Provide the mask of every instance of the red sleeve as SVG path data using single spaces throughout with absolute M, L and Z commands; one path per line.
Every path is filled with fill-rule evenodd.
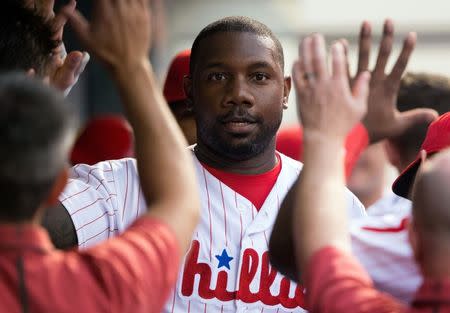
M 375 290 L 372 283 L 371 279 L 365 271 L 353 257 L 333 247 L 326 247 L 315 253 L 309 263 L 306 273 L 306 302 L 310 312 L 336 313 L 359 312 L 376 313 L 393 312 L 404 312 L 405 308 L 398 302 L 389 296 Z
M 87 272 L 85 289 L 88 289 L 88 285 L 94 286 L 90 292 L 93 299 L 97 298 L 96 302 L 100 303 L 106 299 L 110 306 L 109 312 L 143 312 L 144 307 L 149 312 L 161 312 L 170 292 L 173 288 L 177 278 L 180 259 L 178 242 L 174 233 L 166 224 L 154 218 L 142 217 L 132 224 L 122 235 L 87 250 L 82 251 L 78 256 L 79 265 Z
M 369 143 L 369 139 L 367 131 L 364 126 L 360 123 L 353 128 L 348 135 L 346 139 L 345 146 L 346 151 L 345 164 L 345 174 L 348 179 L 351 174 L 353 168 L 359 158 L 361 153 L 365 150 Z

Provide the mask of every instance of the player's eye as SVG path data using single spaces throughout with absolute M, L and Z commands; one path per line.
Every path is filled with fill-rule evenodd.
M 254 80 L 259 81 L 264 81 L 268 79 L 269 77 L 266 73 L 258 72 L 253 75 Z
M 214 73 L 210 73 L 208 76 L 208 80 L 217 81 L 221 81 L 226 79 L 227 78 L 225 74 L 226 73 L 216 72 Z

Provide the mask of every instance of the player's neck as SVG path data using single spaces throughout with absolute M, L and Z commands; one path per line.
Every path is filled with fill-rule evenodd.
M 268 145 L 262 153 L 252 158 L 244 160 L 236 160 L 218 154 L 213 151 L 203 144 L 199 142 L 195 148 L 195 153 L 199 161 L 211 167 L 227 171 L 234 173 L 251 175 L 254 174 L 259 174 L 267 172 L 273 169 L 277 163 L 277 159 L 275 153 L 275 142 Z

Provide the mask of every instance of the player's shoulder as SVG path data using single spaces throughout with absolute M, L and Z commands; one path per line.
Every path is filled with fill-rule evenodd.
M 70 179 L 77 179 L 86 175 L 101 176 L 105 175 L 107 173 L 117 173 L 126 172 L 129 174 L 137 174 L 137 168 L 136 159 L 132 158 L 125 158 L 121 159 L 111 160 L 102 161 L 92 165 L 84 164 L 80 163 L 75 165 L 71 168 L 70 175 Z

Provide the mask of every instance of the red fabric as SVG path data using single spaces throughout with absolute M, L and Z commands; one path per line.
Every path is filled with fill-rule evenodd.
M 101 161 L 125 158 L 126 157 L 131 157 L 134 155 L 133 138 L 133 132 L 131 127 L 125 118 L 121 116 L 112 115 L 96 116 L 90 120 L 77 139 L 72 150 L 70 160 L 73 165 L 82 163 L 92 165 Z
M 351 172 L 360 155 L 369 144 L 369 139 L 367 131 L 362 124 L 359 124 L 353 128 L 346 138 L 345 146 L 346 150 L 345 163 L 345 171 L 347 179 L 351 174 Z M 288 128 L 284 128 L 279 131 L 277 135 L 276 147 L 278 151 L 298 161 L 302 161 L 303 149 L 303 131 L 302 127 L 297 125 Z
M 65 252 L 54 250 L 47 233 L 40 226 L 10 226 L 0 225 L 0 285 L 0 312 L 23 312 L 23 304 L 20 300 L 20 269 L 19 260 L 23 260 L 23 276 L 25 300 L 30 312 L 160 312 L 177 278 L 179 262 L 179 252 L 175 234 L 164 224 L 157 220 L 149 218 L 140 218 L 124 234 L 88 250 Z
M 349 312 L 380 313 L 387 312 L 392 313 L 396 312 L 401 313 L 405 312 L 418 313 L 433 312 L 450 313 L 450 279 L 432 280 L 426 279 L 415 295 L 412 306 L 408 308 L 390 296 L 374 289 L 371 279 L 355 258 L 333 247 L 326 247 L 315 253 L 310 260 L 306 275 L 306 300 L 310 313 L 321 312 L 345 313 Z
M 168 103 L 184 100 L 187 98 L 184 92 L 183 81 L 184 76 L 189 75 L 189 70 L 190 58 L 191 50 L 186 50 L 177 54 L 172 61 L 170 65 L 164 85 L 163 89 L 163 93 L 165 98 Z
M 420 151 L 425 150 L 428 155 L 438 152 L 450 146 L 450 112 L 444 114 L 430 124 L 428 128 L 426 136 L 421 146 Z M 416 173 L 421 163 L 420 152 L 416 159 L 402 172 L 394 182 L 392 188 L 394 192 L 398 195 L 406 198 L 411 188 L 410 188 L 415 178 Z
M 275 184 L 280 172 L 282 168 L 282 161 L 277 153 L 277 165 L 271 170 L 265 173 L 254 175 L 246 175 L 227 172 L 209 166 L 203 163 L 202 164 L 209 172 L 223 183 L 232 189 L 252 202 L 255 207 L 259 211 L 270 192 Z

